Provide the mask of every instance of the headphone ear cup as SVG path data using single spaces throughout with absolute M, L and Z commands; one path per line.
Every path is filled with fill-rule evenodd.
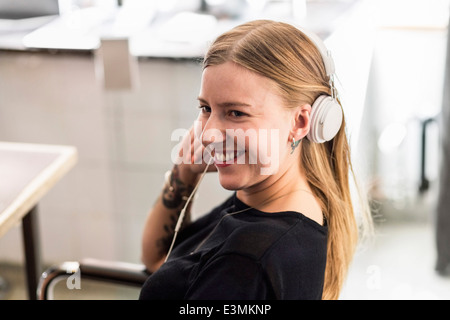
M 334 138 L 342 125 L 343 115 L 341 107 L 336 100 L 329 96 L 321 95 L 315 101 L 312 108 L 310 119 L 311 123 L 309 132 L 307 138 L 312 142 L 319 143 L 323 143 Z

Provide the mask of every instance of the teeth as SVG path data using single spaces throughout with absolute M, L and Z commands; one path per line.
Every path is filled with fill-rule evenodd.
M 215 156 L 215 159 L 223 163 L 228 162 L 234 160 L 235 156 L 235 155 L 234 151 L 232 151 L 224 154 L 222 153 L 215 153 L 214 158 Z M 236 153 L 236 158 L 243 154 L 246 151 L 240 151 Z
M 236 158 L 237 158 L 244 154 L 245 152 L 243 149 L 242 151 L 238 151 L 236 154 Z

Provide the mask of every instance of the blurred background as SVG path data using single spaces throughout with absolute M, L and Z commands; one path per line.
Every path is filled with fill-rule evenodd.
M 375 223 L 375 236 L 358 250 L 341 299 L 450 299 L 450 276 L 436 272 L 436 219 L 441 161 L 441 126 L 447 46 L 447 31 L 450 11 L 449 0 L 239 0 L 146 0 L 0 0 L 0 141 L 76 146 L 79 159 L 75 167 L 39 201 L 39 225 L 44 265 L 87 257 L 139 263 L 141 234 L 146 215 L 160 193 L 165 171 L 171 168 L 171 151 L 179 143 L 170 136 L 178 128 L 189 128 L 197 116 L 196 100 L 200 85 L 202 55 L 215 36 L 247 20 L 264 18 L 294 22 L 317 33 L 332 51 L 337 70 L 338 88 L 346 114 L 354 164 L 360 183 L 369 192 Z M 25 299 L 23 246 L 19 225 L 0 237 L 0 299 Z M 208 175 L 200 188 L 192 210 L 199 217 L 230 194 L 221 188 L 215 175 Z M 136 298 L 136 292 L 93 289 L 88 292 L 88 298 Z

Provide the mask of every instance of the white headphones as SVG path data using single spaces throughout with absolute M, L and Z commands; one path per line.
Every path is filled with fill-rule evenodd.
M 335 65 L 330 52 L 326 47 L 322 40 L 315 34 L 309 31 L 307 31 L 297 26 L 297 28 L 305 34 L 315 45 L 321 54 L 326 70 L 327 76 L 330 76 L 330 81 L 332 96 L 324 95 L 319 96 L 314 102 L 312 106 L 310 131 L 307 136 L 308 140 L 317 143 L 323 143 L 334 138 L 342 125 L 343 115 L 342 109 L 335 97 L 336 91 L 334 84 Z

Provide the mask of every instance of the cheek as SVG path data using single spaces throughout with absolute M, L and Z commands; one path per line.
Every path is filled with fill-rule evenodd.
M 271 175 L 277 173 L 280 165 L 283 161 L 282 159 L 285 157 L 285 141 L 283 132 L 279 129 L 272 129 L 267 131 L 267 133 L 259 138 L 261 142 L 259 152 L 259 159 L 262 166 L 260 171 L 262 175 Z
M 246 153 L 245 164 L 252 165 L 256 171 L 255 172 L 259 175 L 268 175 L 275 174 L 278 170 L 280 162 L 286 157 L 287 149 L 285 135 L 283 131 L 277 128 L 273 128 L 269 129 L 258 129 L 254 135 L 248 135 L 246 138 Z
M 290 126 L 280 121 L 274 124 L 272 123 L 264 129 L 258 129 L 258 148 L 261 154 L 265 156 L 270 156 L 272 157 L 277 155 L 282 157 L 282 155 L 289 144 Z

